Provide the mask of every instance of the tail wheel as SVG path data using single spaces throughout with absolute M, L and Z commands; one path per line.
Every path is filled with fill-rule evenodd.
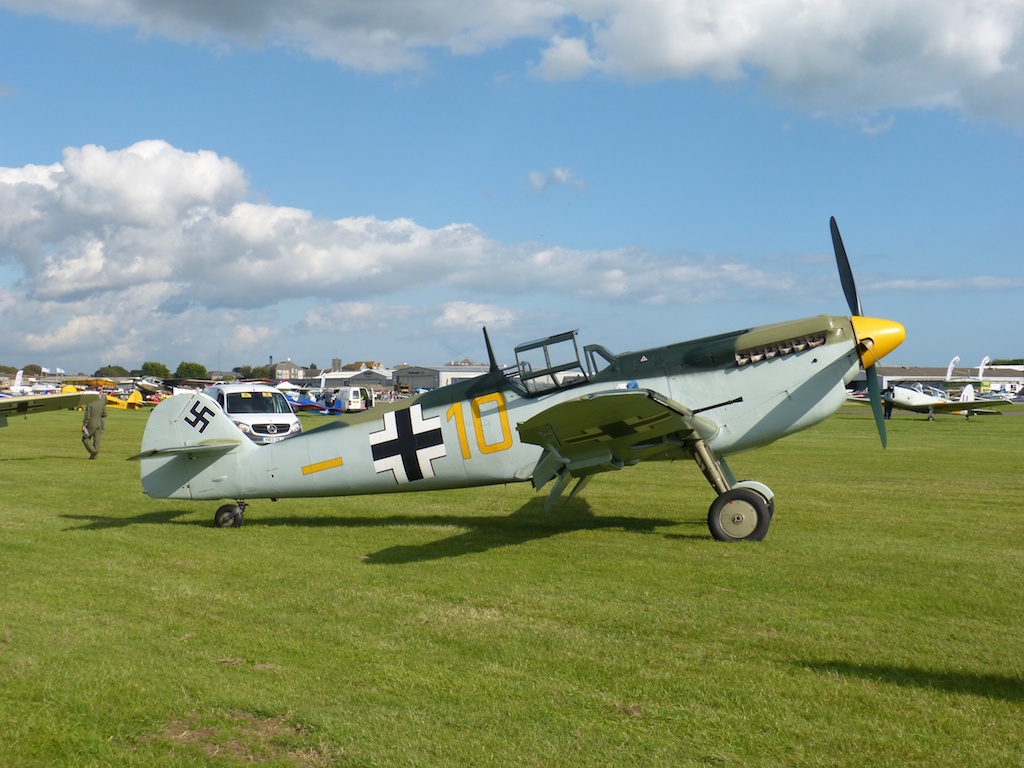
M 243 512 L 240 506 L 233 504 L 225 504 L 216 510 L 214 521 L 216 527 L 224 528 L 235 527 L 242 527 L 244 520 Z
M 708 515 L 708 524 L 710 532 L 716 540 L 728 542 L 763 540 L 768 531 L 772 515 L 768 504 L 763 496 L 755 491 L 745 488 L 735 488 L 719 495 L 711 505 Z

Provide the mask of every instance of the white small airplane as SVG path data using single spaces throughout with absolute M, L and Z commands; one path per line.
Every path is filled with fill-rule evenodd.
M 0 427 L 6 427 L 8 416 L 28 415 L 41 412 L 67 409 L 70 410 L 78 408 L 99 397 L 99 392 L 78 392 L 74 393 L 21 395 L 7 397 L 0 397 Z
M 971 404 L 977 402 L 973 385 L 965 384 L 957 401 L 952 399 L 942 390 L 931 386 L 927 392 L 921 383 L 912 385 L 894 385 L 886 389 L 882 396 L 895 408 L 908 411 L 928 414 L 928 420 L 933 420 L 936 413 L 962 415 L 968 417 L 973 414 L 998 414 L 998 411 L 975 407 Z
M 242 526 L 246 499 L 353 495 L 531 482 L 536 490 L 553 483 L 544 508 L 549 509 L 575 479 L 574 496 L 598 473 L 621 469 L 645 460 L 692 459 L 718 495 L 707 512 L 710 533 L 722 541 L 763 540 L 774 512 L 774 494 L 763 482 L 737 479 L 725 461 L 729 455 L 756 448 L 821 422 L 846 402 L 846 384 L 866 368 L 875 421 L 884 447 L 885 432 L 876 363 L 905 339 L 905 330 L 898 322 L 864 317 L 835 219 L 830 224 L 838 268 L 851 316 L 820 316 L 752 328 L 652 349 L 616 354 L 597 344 L 578 349 L 575 330 L 516 347 L 517 366 L 500 370 L 484 329 L 491 370 L 479 377 L 334 420 L 329 424 L 267 446 L 257 446 L 234 426 L 215 401 L 197 392 L 165 399 L 150 415 L 139 454 L 143 491 L 151 497 L 201 500 L 234 499 L 215 511 L 216 526 Z
M 24 378 L 24 371 L 19 369 L 16 373 L 14 382 L 9 388 L 8 390 L 11 395 L 25 395 L 34 393 L 33 386 L 23 384 Z

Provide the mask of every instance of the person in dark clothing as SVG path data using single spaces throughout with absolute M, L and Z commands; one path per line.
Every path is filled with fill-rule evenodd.
M 82 441 L 84 446 L 89 453 L 89 459 L 96 459 L 99 452 L 102 433 L 105 429 L 106 407 L 107 402 L 105 394 L 101 392 L 99 398 L 88 403 L 84 407 L 84 414 L 82 430 Z

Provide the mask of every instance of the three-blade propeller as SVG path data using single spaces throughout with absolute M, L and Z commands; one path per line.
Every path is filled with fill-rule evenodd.
M 830 228 L 841 282 L 846 300 L 853 317 L 863 317 L 862 307 L 848 259 L 835 218 L 830 217 Z M 880 384 L 876 366 L 872 364 L 865 367 L 869 397 L 874 418 L 883 448 L 887 446 L 887 440 Z

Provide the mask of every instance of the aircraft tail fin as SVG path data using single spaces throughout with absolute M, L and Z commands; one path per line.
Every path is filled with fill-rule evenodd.
M 966 384 L 963 388 L 960 395 L 960 402 L 975 402 L 975 391 L 972 384 Z
M 219 489 L 218 479 L 226 470 L 237 466 L 241 459 L 260 448 L 245 436 L 212 399 L 198 392 L 170 397 L 155 407 L 150 415 L 143 435 L 142 450 L 128 459 L 139 461 L 144 492 L 152 498 L 218 498 L 232 494 L 227 488 Z M 221 462 L 228 462 L 232 467 L 221 467 Z
M 193 392 L 174 396 L 163 401 L 155 407 L 148 420 L 143 437 L 142 450 L 128 460 L 139 460 L 156 456 L 189 453 L 225 453 L 237 447 L 251 446 L 257 448 L 231 421 L 212 399 L 200 393 Z

